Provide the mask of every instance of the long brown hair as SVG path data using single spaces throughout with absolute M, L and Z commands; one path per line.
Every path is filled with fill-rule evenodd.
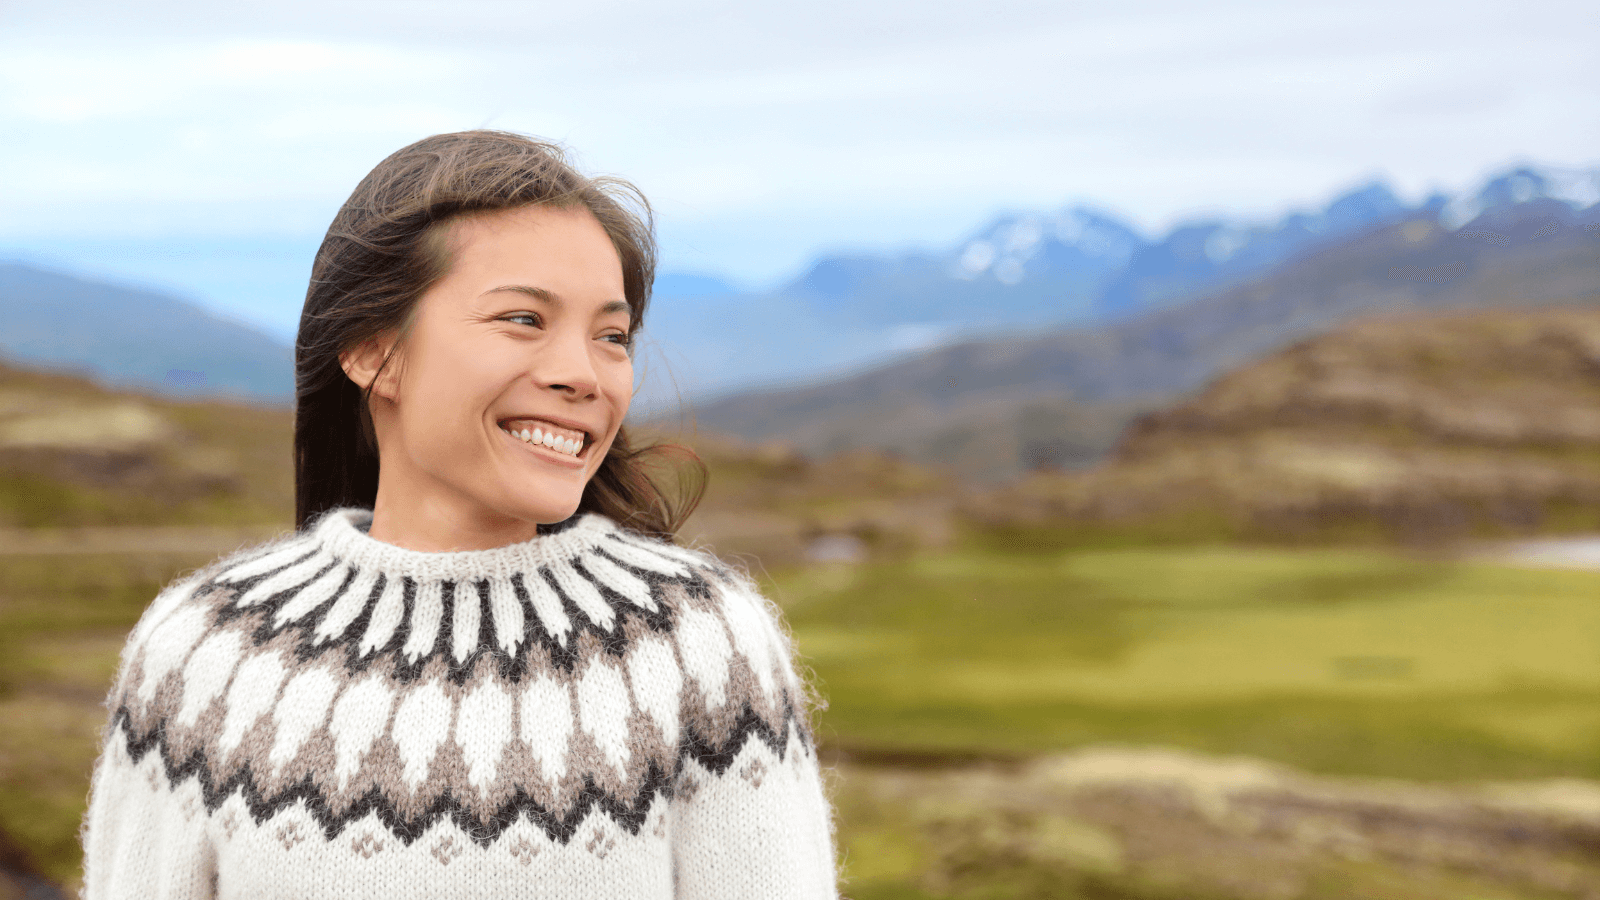
M 642 194 L 627 181 L 579 174 L 559 146 L 513 133 L 479 130 L 431 136 L 401 149 L 381 162 L 362 180 L 334 218 L 315 258 L 296 343 L 295 473 L 297 526 L 302 527 L 326 510 L 346 506 L 372 507 L 376 497 L 379 465 L 366 391 L 348 379 L 340 363 L 341 352 L 392 329 L 403 334 L 418 300 L 450 268 L 445 229 L 460 216 L 541 204 L 588 209 L 605 229 L 620 258 L 633 332 L 641 327 L 653 284 L 656 256 L 652 213 Z M 623 428 L 582 495 L 578 511 L 600 512 L 632 530 L 669 537 L 675 534 L 705 492 L 706 468 L 691 450 L 661 443 L 636 447 Z

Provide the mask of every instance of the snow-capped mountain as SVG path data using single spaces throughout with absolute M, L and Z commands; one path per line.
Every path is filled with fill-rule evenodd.
M 949 247 L 895 255 L 841 254 L 822 257 L 789 283 L 767 294 L 722 294 L 674 298 L 657 306 L 649 331 L 668 357 L 678 390 L 690 395 L 723 394 L 757 385 L 812 379 L 947 344 L 1007 333 L 1039 334 L 1058 328 L 1108 324 L 1208 296 L 1368 232 L 1415 218 L 1452 232 L 1494 211 L 1541 201 L 1579 210 L 1600 198 L 1600 171 L 1521 166 L 1491 175 L 1477 189 L 1455 197 L 1437 194 L 1411 205 L 1380 180 L 1345 191 L 1316 209 L 1293 211 L 1270 222 L 1221 217 L 1184 223 L 1151 238 L 1112 212 L 1086 205 L 1000 216 Z
M 1083 206 L 1074 206 L 1053 215 L 1025 214 L 1001 217 L 945 255 L 949 273 L 962 280 L 992 278 L 1002 285 L 1017 285 L 1029 279 L 1078 280 L 1093 284 L 1122 269 L 1135 252 L 1147 244 L 1147 239 L 1111 213 Z
M 1093 298 L 1147 241 L 1129 224 L 1104 211 L 1077 205 L 1051 214 L 1029 212 L 1000 216 L 957 245 L 941 252 L 917 252 L 899 256 L 837 255 L 822 258 L 777 292 L 863 326 L 944 325 L 993 329 L 1048 322 L 1081 320 L 1092 312 Z
M 1558 305 L 1600 307 L 1600 204 L 1583 205 L 1585 194 L 1558 199 L 1524 175 L 1511 173 L 1472 195 L 1477 213 L 1470 219 L 1443 219 L 1437 197 L 1395 221 L 1374 228 L 1349 227 L 1342 239 L 1326 241 L 1256 275 L 1109 323 L 963 341 L 883 363 L 871 369 L 781 389 L 747 392 L 702 404 L 696 409 L 699 425 L 756 440 L 781 439 L 815 455 L 862 448 L 891 450 L 914 460 L 952 464 L 971 477 L 1010 478 L 1034 466 L 1087 466 L 1111 448 L 1125 423 L 1229 370 L 1360 317 L 1394 319 L 1434 312 Z M 1192 235 L 1182 235 L 1204 252 L 1204 244 Z
M 1200 290 L 1252 276 L 1320 246 L 1328 245 L 1356 232 L 1394 222 L 1414 212 L 1385 183 L 1375 181 L 1338 196 L 1318 212 L 1293 212 L 1270 224 L 1211 219 L 1177 226 L 1160 240 L 1136 251 L 1124 269 L 1102 290 L 1094 308 L 1100 319 L 1111 319 L 1165 305 Z
M 1571 169 L 1519 167 L 1488 179 L 1480 190 L 1473 194 L 1464 194 L 1454 198 L 1441 198 L 1438 222 L 1451 230 L 1456 230 L 1483 215 L 1499 209 L 1543 199 L 1558 201 L 1574 210 L 1586 208 L 1600 201 L 1600 169 Z

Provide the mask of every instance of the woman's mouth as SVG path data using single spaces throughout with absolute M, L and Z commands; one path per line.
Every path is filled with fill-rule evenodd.
M 575 458 L 580 457 L 592 441 L 591 435 L 584 431 L 565 427 L 542 419 L 518 418 L 499 421 L 499 427 L 510 436 L 525 443 L 543 446 L 559 454 Z

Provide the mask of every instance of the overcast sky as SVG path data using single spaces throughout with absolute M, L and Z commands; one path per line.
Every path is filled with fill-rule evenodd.
M 490 125 L 555 138 L 574 148 L 584 168 L 634 180 L 656 205 L 667 268 L 721 273 L 754 286 L 779 281 L 823 249 L 949 244 L 1000 210 L 1095 202 L 1152 232 L 1203 212 L 1268 217 L 1379 175 L 1407 195 L 1464 188 L 1511 161 L 1586 167 L 1600 162 L 1600 15 L 1592 2 L 1093 3 L 649 2 L 637 0 L 435 2 L 282 0 L 269 4 L 0 2 L 0 257 L 37 254 L 172 285 L 280 329 L 300 301 L 309 255 L 334 211 L 360 177 L 388 152 L 430 133 Z M 208 261 L 271 286 L 229 297 L 226 279 L 200 277 Z

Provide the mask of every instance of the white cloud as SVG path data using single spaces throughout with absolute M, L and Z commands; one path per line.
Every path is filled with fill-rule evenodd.
M 999 208 L 1053 208 L 1068 200 L 1093 199 L 1153 230 L 1202 209 L 1265 213 L 1322 200 L 1331 191 L 1378 171 L 1413 193 L 1435 184 L 1458 187 L 1514 157 L 1577 165 L 1593 161 L 1599 136 L 1600 59 L 1587 48 L 1585 4 L 1357 3 L 1309 6 L 1237 2 L 1073 6 L 1056 2 L 877 3 L 837 0 L 809 4 L 469 2 L 283 0 L 268 6 L 178 2 L 7 5 L 0 15 L 0 240 L 35 234 L 316 233 L 367 168 L 400 145 L 433 132 L 492 125 L 566 140 L 586 167 L 630 176 L 658 203 L 667 255 L 755 281 L 771 280 L 822 245 L 953 241 Z

